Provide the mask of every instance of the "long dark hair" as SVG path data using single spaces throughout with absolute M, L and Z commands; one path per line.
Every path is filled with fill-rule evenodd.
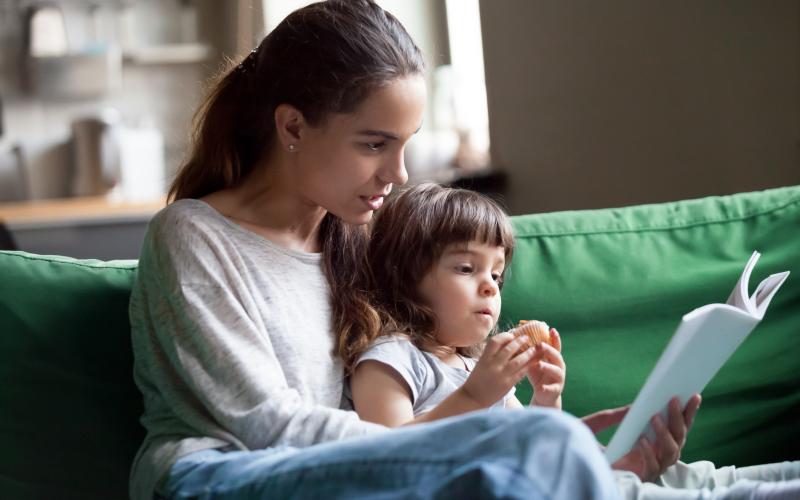
M 212 88 L 196 115 L 190 153 L 171 186 L 168 199 L 199 198 L 216 191 L 235 186 L 249 175 L 274 144 L 276 135 L 274 113 L 279 104 L 290 104 L 302 112 L 304 119 L 312 126 L 321 125 L 329 114 L 354 112 L 373 90 L 387 85 L 399 78 L 424 73 L 424 62 L 420 51 L 399 21 L 371 0 L 328 0 L 299 9 L 285 18 L 244 61 L 227 69 Z M 346 337 L 354 330 L 374 330 L 380 322 L 365 296 L 367 234 L 366 227 L 348 225 L 329 212 L 323 219 L 319 232 L 325 272 L 331 289 L 334 327 L 338 335 Z
M 503 275 L 510 264 L 514 248 L 513 232 L 507 215 L 499 205 L 489 198 L 474 191 L 444 187 L 431 183 L 424 183 L 408 189 L 388 201 L 373 221 L 368 256 L 370 271 L 369 291 L 373 305 L 381 316 L 381 329 L 354 331 L 340 347 L 340 354 L 350 371 L 359 355 L 381 334 L 398 333 L 408 335 L 414 344 L 424 350 L 437 343 L 434 336 L 437 325 L 436 318 L 419 293 L 419 285 L 426 274 L 433 268 L 448 246 L 476 241 L 504 248 L 505 264 Z M 457 349 L 460 354 L 474 356 L 481 350 L 479 345 Z

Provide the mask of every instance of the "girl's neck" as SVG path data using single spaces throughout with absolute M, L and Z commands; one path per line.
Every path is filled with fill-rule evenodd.
M 450 366 L 458 368 L 465 368 L 464 362 L 461 356 L 457 352 L 457 347 L 436 344 L 425 348 L 444 363 Z

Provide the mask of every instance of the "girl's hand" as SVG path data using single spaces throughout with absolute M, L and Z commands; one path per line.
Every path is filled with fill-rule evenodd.
M 527 335 L 516 335 L 511 332 L 504 332 L 490 338 L 481 356 L 469 377 L 459 390 L 483 408 L 488 407 L 500 400 L 511 388 L 525 376 L 529 363 L 537 351 L 529 345 L 530 341 Z
M 529 365 L 528 376 L 530 382 L 534 389 L 534 397 L 531 401 L 531 406 L 540 406 L 561 409 L 561 395 L 564 388 L 566 373 L 566 365 L 560 352 L 561 348 L 560 336 L 555 328 L 550 328 L 550 338 L 555 347 L 545 343 L 541 343 L 535 347 L 536 353 L 534 357 L 534 362 Z
M 687 403 L 685 409 L 681 412 L 678 398 L 674 398 L 670 401 L 668 409 L 668 424 L 664 423 L 659 415 L 652 417 L 651 422 L 656 433 L 656 441 L 652 442 L 642 436 L 632 450 L 612 465 L 613 469 L 633 471 L 642 481 L 654 481 L 680 458 L 680 452 L 684 445 L 685 441 L 701 402 L 700 394 L 694 394 Z M 582 419 L 592 431 L 596 433 L 612 425 L 619 423 L 627 412 L 628 407 L 611 410 L 606 410 L 586 416 Z

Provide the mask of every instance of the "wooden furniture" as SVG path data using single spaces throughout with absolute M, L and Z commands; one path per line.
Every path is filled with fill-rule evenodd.
M 94 258 L 106 260 L 137 258 L 149 220 L 159 210 L 165 206 L 165 198 L 147 201 L 128 202 L 107 197 L 87 197 L 6 203 L 0 203 L 0 222 L 6 227 L 18 249 L 34 253 L 64 255 L 79 258 Z

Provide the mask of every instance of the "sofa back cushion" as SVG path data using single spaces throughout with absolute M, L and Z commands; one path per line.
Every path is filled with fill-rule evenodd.
M 753 250 L 763 253 L 753 272 L 750 291 L 767 275 L 786 270 L 793 272 L 772 303 L 763 320 L 703 392 L 703 403 L 683 454 L 683 460 L 709 459 L 720 465 L 740 465 L 795 458 L 800 447 L 800 361 L 800 186 L 736 195 L 614 209 L 565 212 L 513 217 L 518 246 L 503 293 L 502 325 L 511 325 L 522 319 L 542 319 L 557 328 L 562 336 L 564 357 L 567 364 L 567 381 L 563 398 L 564 409 L 578 415 L 631 403 L 684 315 L 703 304 L 726 301 Z M 529 400 L 530 386 L 523 382 L 518 393 Z M 611 432 L 605 432 L 600 438 L 607 441 Z
M 127 498 L 127 486 L 130 463 L 144 435 L 138 419 L 142 412 L 141 396 L 132 380 L 132 358 L 127 307 L 136 262 L 103 262 L 39 256 L 18 252 L 0 252 L 0 424 L 0 491 L 3 498 Z

